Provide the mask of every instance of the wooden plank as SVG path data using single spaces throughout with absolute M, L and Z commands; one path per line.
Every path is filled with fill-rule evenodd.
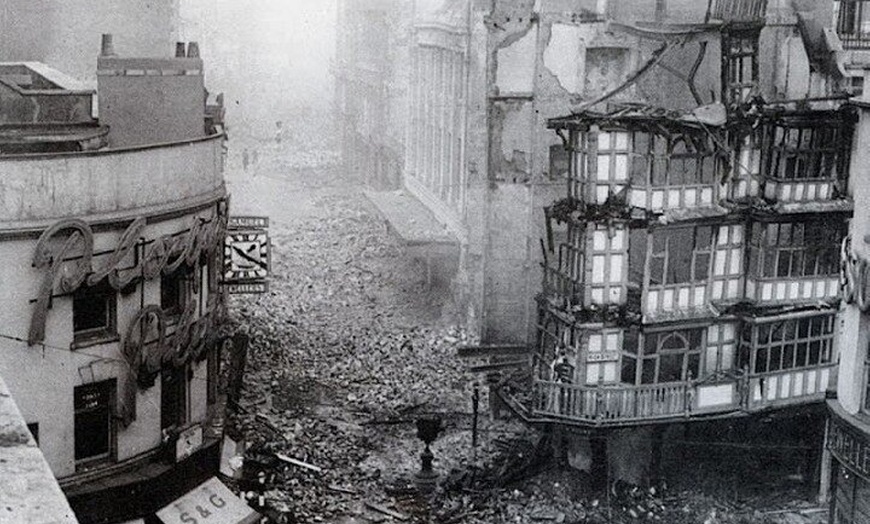
M 500 356 L 508 356 L 525 355 L 531 352 L 526 345 L 482 345 L 480 346 L 462 346 L 457 349 L 457 355 L 461 358 L 474 358 Z
M 503 369 L 527 366 L 529 361 L 525 358 L 520 360 L 513 360 L 509 361 L 478 365 L 469 367 L 468 370 L 472 372 L 483 372 L 494 371 Z

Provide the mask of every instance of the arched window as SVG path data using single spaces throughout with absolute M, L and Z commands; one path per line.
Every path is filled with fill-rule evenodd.
M 644 334 L 643 354 L 642 358 L 643 362 L 639 379 L 639 384 L 647 384 L 685 381 L 699 377 L 700 354 L 703 344 L 705 330 L 701 328 L 696 328 L 676 331 L 667 331 Z

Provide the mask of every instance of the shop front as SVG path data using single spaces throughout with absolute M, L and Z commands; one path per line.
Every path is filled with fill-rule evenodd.
M 828 402 L 830 416 L 828 429 L 827 446 L 833 458 L 831 510 L 831 524 L 870 524 L 870 423 L 848 414 L 834 401 Z

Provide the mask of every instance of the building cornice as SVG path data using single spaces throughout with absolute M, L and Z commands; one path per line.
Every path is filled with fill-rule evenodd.
M 144 217 L 149 224 L 165 221 L 192 214 L 211 207 L 228 196 L 225 186 L 221 187 L 202 195 L 164 204 L 127 209 L 122 211 L 77 216 L 90 225 L 97 232 L 125 228 L 135 218 Z M 70 217 L 53 217 L 36 221 L 28 221 L 0 222 L 0 241 L 28 239 L 37 239 L 48 228 L 60 219 Z

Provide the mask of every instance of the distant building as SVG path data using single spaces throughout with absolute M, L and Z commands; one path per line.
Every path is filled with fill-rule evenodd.
M 219 439 L 210 422 L 217 413 L 218 348 L 215 323 L 225 305 L 220 285 L 228 206 L 223 174 L 224 135 L 215 118 L 221 111 L 206 106 L 202 63 L 195 44 L 179 44 L 175 58 L 129 58 L 116 55 L 108 34 L 97 62 L 98 90 L 94 92 L 44 64 L 25 62 L 0 63 L 0 262 L 6 306 L 0 312 L 0 369 L 46 459 L 81 523 L 120 522 L 149 516 L 217 473 Z M 99 95 L 100 120 L 90 118 L 93 94 Z
M 0 6 L 0 61 L 36 61 L 44 63 L 92 86 L 95 82 L 93 50 L 99 48 L 101 34 L 125 35 L 117 44 L 117 52 L 122 56 L 155 57 L 164 55 L 178 39 L 180 0 L 150 0 L 146 2 L 135 0 L 69 0 L 60 2 L 52 0 L 4 0 Z

